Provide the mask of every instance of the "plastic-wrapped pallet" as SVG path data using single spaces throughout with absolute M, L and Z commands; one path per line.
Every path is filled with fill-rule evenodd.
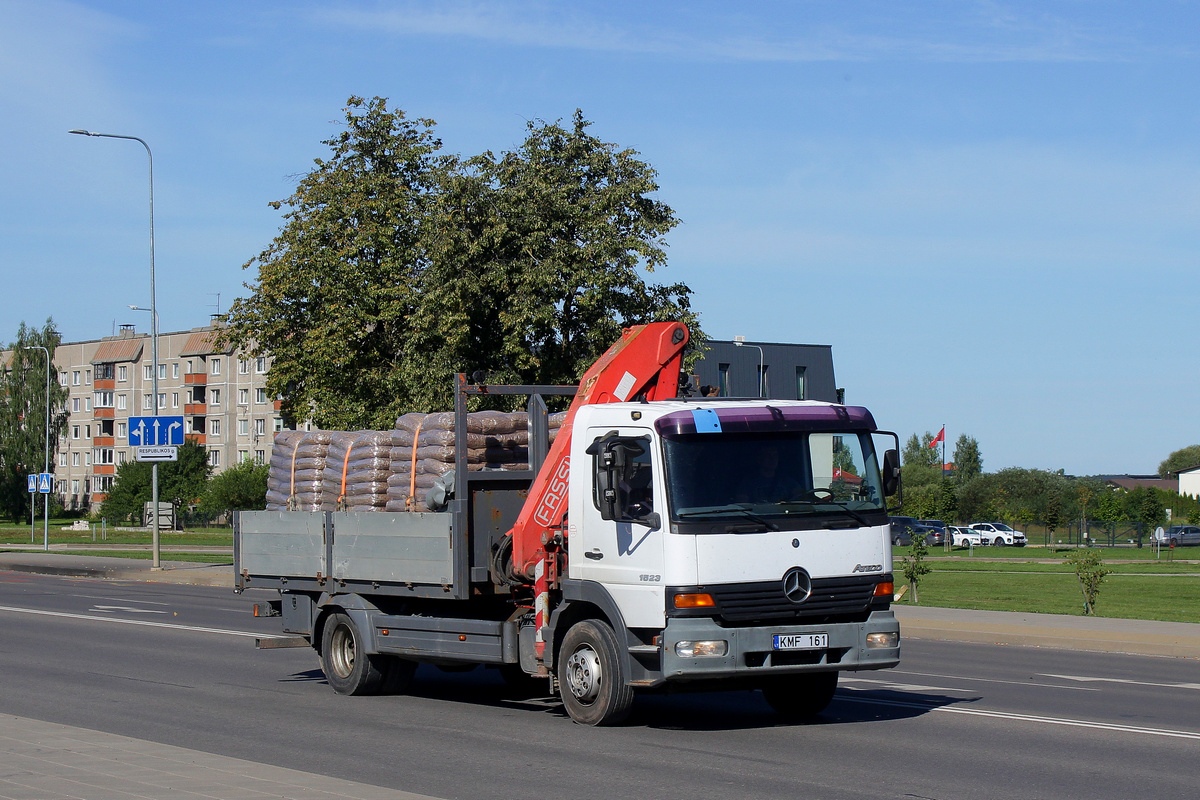
M 268 477 L 267 510 L 291 510 L 320 511 L 323 503 L 322 486 L 328 451 L 333 435 L 330 431 L 280 431 L 275 437 Z
M 333 433 L 324 471 L 322 488 L 324 510 L 369 511 L 383 510 L 387 500 L 387 484 L 390 473 L 391 432 L 357 431 Z

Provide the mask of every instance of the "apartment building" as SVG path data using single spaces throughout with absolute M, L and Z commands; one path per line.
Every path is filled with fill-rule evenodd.
M 246 459 L 267 463 L 275 431 L 283 429 L 278 402 L 267 395 L 266 378 L 271 358 L 249 356 L 216 343 L 216 326 L 159 334 L 158 397 L 154 399 L 151 337 L 126 325 L 116 335 L 95 340 L 59 344 L 54 359 L 60 384 L 68 389 L 68 427 L 55 455 L 55 488 L 67 509 L 96 508 L 112 487 L 117 467 L 135 456 L 129 440 L 129 417 L 153 416 L 156 401 L 159 415 L 184 417 L 185 439 L 204 445 L 215 473 Z

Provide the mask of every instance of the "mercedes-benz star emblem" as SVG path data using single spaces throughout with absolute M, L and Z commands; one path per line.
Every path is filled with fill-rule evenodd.
M 807 571 L 799 567 L 794 567 L 786 572 L 782 580 L 783 591 L 788 600 L 797 604 L 802 603 L 808 599 L 812 592 L 811 578 Z

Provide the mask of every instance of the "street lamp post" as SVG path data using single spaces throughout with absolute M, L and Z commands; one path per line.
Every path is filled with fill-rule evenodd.
M 159 416 L 158 377 L 158 332 L 156 303 L 154 232 L 153 167 L 152 151 L 143 139 L 133 136 L 98 133 L 82 129 L 73 129 L 68 133 L 96 137 L 133 140 L 139 142 L 147 152 L 149 167 L 149 211 L 150 233 L 150 293 L 152 321 L 152 396 L 153 417 Z M 152 516 L 153 520 L 152 553 L 152 569 L 157 570 L 161 568 L 160 559 L 160 536 L 158 463 L 152 461 Z
M 45 401 L 46 410 L 45 417 L 45 456 L 43 473 L 49 473 L 49 442 L 50 420 L 50 379 L 51 357 L 48 348 L 40 346 L 30 346 L 29 349 L 40 349 L 46 354 L 46 378 Z M 48 519 L 49 493 L 45 495 L 44 509 L 44 551 L 48 551 Z
M 764 360 L 764 353 L 763 348 L 757 345 L 746 345 L 745 336 L 734 336 L 734 344 L 739 347 L 748 346 L 753 347 L 759 350 L 760 356 L 759 385 L 759 397 L 764 397 L 764 386 L 765 378 L 764 373 L 765 369 Z

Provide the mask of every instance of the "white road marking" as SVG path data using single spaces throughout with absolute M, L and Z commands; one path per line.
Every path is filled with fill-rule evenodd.
M 1050 674 L 1042 674 L 1042 676 L 1082 682 L 1103 682 L 1163 688 L 1176 688 L 1200 690 L 1200 683 L 1164 683 L 1148 682 L 1125 679 L 1085 676 Z
M 857 683 L 870 684 L 879 688 L 890 689 L 901 691 L 938 691 L 961 692 L 971 692 L 975 690 L 958 687 L 943 687 L 920 684 L 912 684 L 888 681 L 859 678 L 840 677 L 841 683 Z
M 210 633 L 256 638 L 289 638 L 281 635 L 182 625 L 170 623 L 123 619 L 114 617 L 106 617 L 14 607 L 0 606 L 0 611 L 94 621 L 173 629 L 195 632 Z
M 1018 681 L 972 677 L 959 675 L 946 675 L 892 670 L 893 674 L 901 674 L 946 679 L 993 683 L 1050 688 L 1061 690 L 1065 689 L 1079 691 L 1089 691 L 1094 692 L 1102 690 L 1094 688 L 1069 686 L 1063 686 L 1059 684 L 1049 684 L 1024 681 Z M 1053 678 L 1062 676 L 1049 676 Z
M 90 612 L 111 613 L 122 611 L 133 613 L 154 614 L 168 614 L 168 611 L 155 610 L 124 606 L 96 605 L 87 610 Z
M 1087 721 L 1076 719 L 1048 717 L 1005 712 L 942 706 L 931 706 L 927 704 L 853 697 L 841 693 L 837 698 L 851 702 L 918 709 L 927 711 L 968 715 L 1016 721 L 1066 726 L 1125 733 L 1130 733 L 1196 740 L 1200 740 L 1200 732 L 1153 728 Z
M 145 605 L 153 605 L 168 606 L 172 603 L 141 600 L 140 599 L 118 598 L 103 596 L 96 596 L 73 594 L 68 596 L 86 599 L 100 599 L 108 601 L 115 601 L 127 603 L 135 603 Z

